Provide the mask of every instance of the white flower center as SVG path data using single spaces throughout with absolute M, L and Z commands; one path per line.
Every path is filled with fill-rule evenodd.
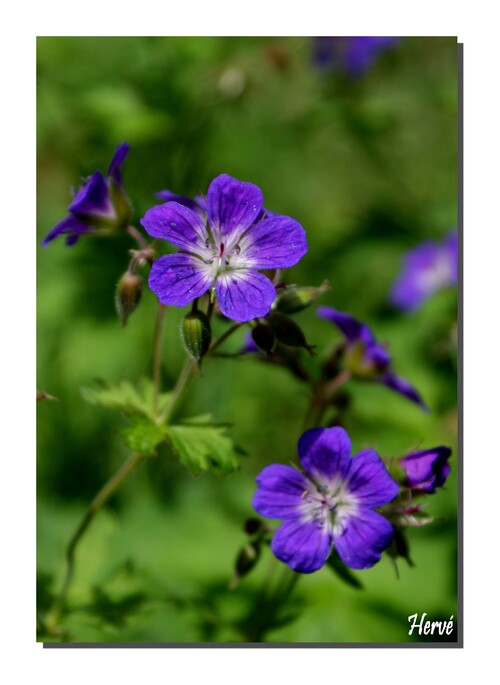
M 358 507 L 357 500 L 349 491 L 345 482 L 340 480 L 329 482 L 321 482 L 315 483 L 311 481 L 308 488 L 302 495 L 303 502 L 300 507 L 302 521 L 307 522 L 313 522 L 327 531 L 341 534 L 344 530 L 347 519 L 355 513 Z

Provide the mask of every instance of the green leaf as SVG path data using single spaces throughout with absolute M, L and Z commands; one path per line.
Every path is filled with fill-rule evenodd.
M 128 426 L 123 429 L 120 433 L 123 438 L 130 449 L 135 452 L 147 455 L 153 454 L 159 444 L 165 440 L 165 428 L 156 424 L 147 418 L 134 417 Z
M 327 560 L 327 564 L 337 576 L 350 586 L 359 589 L 363 589 L 363 585 L 359 580 L 341 560 L 336 551 L 334 549 Z
M 198 475 L 202 472 L 211 469 L 220 474 L 229 473 L 239 468 L 239 462 L 238 455 L 242 455 L 242 450 L 236 447 L 230 438 L 225 435 L 227 426 L 214 424 L 209 415 L 191 418 L 181 425 L 167 426 L 166 431 L 167 438 L 181 461 L 194 475 Z
M 115 385 L 105 383 L 101 381 L 99 388 L 82 388 L 81 392 L 84 399 L 91 404 L 103 406 L 116 409 L 122 412 L 128 416 L 141 415 L 152 419 L 154 416 L 154 391 L 153 384 L 149 379 L 143 378 L 138 382 L 137 386 L 128 381 L 123 381 Z M 170 395 L 165 393 L 160 395 L 158 406 L 160 412 L 168 400 Z

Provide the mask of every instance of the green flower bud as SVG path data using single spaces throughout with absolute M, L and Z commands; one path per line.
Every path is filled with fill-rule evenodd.
M 258 542 L 248 542 L 240 550 L 236 559 L 234 567 L 234 574 L 229 587 L 231 589 L 236 589 L 240 579 L 248 574 L 255 566 L 260 558 L 261 546 Z
M 312 356 L 314 355 L 313 346 L 309 345 L 302 330 L 295 321 L 288 316 L 280 312 L 275 311 L 268 314 L 267 319 L 273 331 L 276 338 L 280 343 L 293 347 L 304 347 Z
M 137 275 L 127 271 L 122 276 L 118 283 L 115 296 L 115 303 L 116 309 L 121 321 L 121 325 L 125 326 L 129 317 L 137 307 L 140 301 L 142 295 L 143 285 L 142 279 Z
M 285 314 L 293 314 L 303 310 L 315 302 L 319 297 L 330 289 L 329 284 L 325 281 L 320 287 L 292 287 L 288 288 L 277 298 L 275 306 L 276 310 Z
M 267 323 L 259 323 L 254 327 L 252 328 L 251 335 L 254 342 L 257 346 L 259 348 L 268 354 L 271 354 L 275 343 L 275 337 L 273 331 Z
M 200 365 L 202 359 L 208 350 L 211 342 L 211 329 L 208 317 L 203 312 L 195 310 L 190 312 L 183 318 L 181 331 L 183 342 L 186 350 L 196 362 Z

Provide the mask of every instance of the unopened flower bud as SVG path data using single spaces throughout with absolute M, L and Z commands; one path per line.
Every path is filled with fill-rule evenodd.
M 236 559 L 234 567 L 234 574 L 229 587 L 233 589 L 237 586 L 240 579 L 245 576 L 254 568 L 260 557 L 261 545 L 257 542 L 248 542 L 240 550 Z
M 293 314 L 303 310 L 315 302 L 319 297 L 330 289 L 329 284 L 325 281 L 320 287 L 291 287 L 286 289 L 283 294 L 279 295 L 276 301 L 276 310 L 285 314 Z
M 142 295 L 143 285 L 142 279 L 137 275 L 127 271 L 122 276 L 118 283 L 115 296 L 115 303 L 116 309 L 121 321 L 121 326 L 125 325 L 129 317 L 137 307 L 140 301 Z
M 252 328 L 251 335 L 253 341 L 257 346 L 260 349 L 269 354 L 271 354 L 275 343 L 275 335 L 267 322 L 265 323 L 259 323 L 254 327 Z
M 209 319 L 203 312 L 196 310 L 188 313 L 183 319 L 181 333 L 186 350 L 196 362 L 200 365 L 202 359 L 208 350 L 211 342 L 211 329 Z
M 267 319 L 274 333 L 276 338 L 281 343 L 293 347 L 304 347 L 312 356 L 314 355 L 313 346 L 309 345 L 302 330 L 295 321 L 288 316 L 280 312 L 275 311 L 268 314 Z

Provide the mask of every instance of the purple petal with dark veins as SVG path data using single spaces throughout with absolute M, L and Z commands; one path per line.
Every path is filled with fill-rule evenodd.
M 396 375 L 392 371 L 387 371 L 376 379 L 379 382 L 394 390 L 405 397 L 418 405 L 427 412 L 428 410 L 427 404 L 425 404 L 417 390 L 405 379 Z
M 77 193 L 68 209 L 77 218 L 90 220 L 93 217 L 100 217 L 109 218 L 114 216 L 114 211 L 110 200 L 108 183 L 100 171 L 94 173 Z
M 227 317 L 236 321 L 245 322 L 256 318 L 265 316 L 270 310 L 276 295 L 275 288 L 271 281 L 259 272 L 243 269 L 222 272 L 217 278 L 216 287 L 217 298 L 221 312 Z
M 328 306 L 322 306 L 316 309 L 316 314 L 321 318 L 328 320 L 337 326 L 349 341 L 354 341 L 361 338 L 365 344 L 370 344 L 376 341 L 368 326 L 349 314 L 340 311 Z
M 311 573 L 320 569 L 325 563 L 331 551 L 332 537 L 328 527 L 321 527 L 315 522 L 304 522 L 299 519 L 285 520 L 275 533 L 271 543 L 271 548 L 276 557 L 288 565 L 295 571 L 303 573 Z
M 149 287 L 155 293 L 162 304 L 177 306 L 183 306 L 202 295 L 211 287 L 213 280 L 213 274 L 210 268 L 194 256 L 181 253 L 162 256 L 153 263 L 149 278 Z
M 121 187 L 122 185 L 121 168 L 129 151 L 130 147 L 129 143 L 122 142 L 117 147 L 108 169 L 108 176 L 112 177 L 116 184 Z
M 387 548 L 391 541 L 394 533 L 393 527 L 383 516 L 369 509 L 361 508 L 355 514 L 348 517 L 341 532 L 334 532 L 333 536 L 335 548 L 344 563 L 354 569 L 363 569 L 371 567 L 380 560 L 382 551 Z
M 80 235 L 87 233 L 92 232 L 92 228 L 80 221 L 74 216 L 71 215 L 66 217 L 55 226 L 51 230 L 44 239 L 41 246 L 46 246 L 54 239 L 58 236 L 63 234 L 67 234 L 66 243 L 68 245 L 72 245 L 77 241 Z
M 241 233 L 250 227 L 256 220 L 262 208 L 263 199 L 261 190 L 252 183 L 242 182 L 223 173 L 214 179 L 210 184 L 207 195 L 207 207 L 208 219 L 216 240 L 228 239 L 236 232 Z
M 252 505 L 256 512 L 267 518 L 286 519 L 295 518 L 301 514 L 299 508 L 303 503 L 302 496 L 308 488 L 309 483 L 307 478 L 300 472 L 290 466 L 273 464 L 264 468 L 257 478 L 258 488 L 252 500 Z
M 307 251 L 307 244 L 305 231 L 300 224 L 290 217 L 276 215 L 265 219 L 253 225 L 239 242 L 242 260 L 249 268 L 262 269 L 287 268 L 296 265 Z
M 347 486 L 349 493 L 353 494 L 360 506 L 372 508 L 378 507 L 388 503 L 396 497 L 399 491 L 399 486 L 391 477 L 379 455 L 374 450 L 368 449 L 359 453 L 352 459 L 347 477 Z
M 188 208 L 196 213 L 204 220 L 206 210 L 204 206 L 204 200 L 202 206 L 198 200 L 201 195 L 194 199 L 179 195 L 176 194 L 168 190 L 163 190 L 156 193 L 154 195 L 165 202 L 169 202 L 174 201 Z
M 181 249 L 198 254 L 206 252 L 205 244 L 208 237 L 204 223 L 198 214 L 178 202 L 167 202 L 167 203 L 150 208 L 139 222 L 152 237 L 163 239 Z
M 298 445 L 299 458 L 302 466 L 309 476 L 320 483 L 324 483 L 325 479 L 330 481 L 337 477 L 343 479 L 349 470 L 351 449 L 351 441 L 346 431 L 338 426 L 330 428 L 316 428 L 306 431 L 299 440 Z

